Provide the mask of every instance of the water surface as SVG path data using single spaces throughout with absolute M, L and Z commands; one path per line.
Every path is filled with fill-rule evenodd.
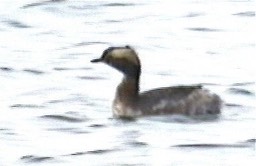
M 253 27 L 255 20 L 255 2 L 242 0 L 210 1 L 181 0 L 173 1 L 156 0 L 138 1 L 133 0 L 115 1 L 91 1 L 87 0 L 81 1 L 64 0 L 46 1 L 22 0 L 2 0 L 0 4 L 0 121 L 0 165 L 147 165 L 254 165 L 256 156 L 255 147 L 256 131 L 255 62 L 253 58 L 255 51 L 255 31 Z M 114 119 L 111 113 L 111 103 L 115 92 L 115 88 L 122 77 L 119 73 L 104 65 L 94 65 L 90 63 L 91 59 L 99 57 L 104 49 L 110 46 L 128 45 L 132 45 L 138 52 L 143 65 L 141 83 L 141 91 L 164 86 L 200 84 L 221 96 L 225 102 L 222 115 L 218 117 L 208 117 L 195 119 L 179 116 L 149 117 L 130 121 Z

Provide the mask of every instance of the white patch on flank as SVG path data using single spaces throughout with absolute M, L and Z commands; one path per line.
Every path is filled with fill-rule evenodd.
M 167 106 L 168 102 L 169 101 L 163 100 L 160 101 L 160 102 L 155 105 L 154 105 L 152 109 L 155 111 L 157 110 L 161 110 L 165 108 Z
M 188 111 L 186 112 L 190 115 L 194 115 L 205 114 L 209 111 L 214 111 L 218 112 L 221 107 L 221 102 L 217 95 L 209 93 L 209 91 L 207 90 L 198 90 L 189 95 L 186 101 Z M 214 102 L 215 100 L 219 100 L 219 102 Z
M 135 117 L 140 116 L 142 115 L 141 111 L 135 110 L 129 107 L 124 106 L 124 105 L 119 102 L 117 104 L 116 102 L 113 106 L 113 112 L 114 116 L 121 117 Z

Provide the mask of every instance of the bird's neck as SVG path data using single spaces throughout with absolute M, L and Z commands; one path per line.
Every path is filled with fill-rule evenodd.
M 117 89 L 116 96 L 116 100 L 125 104 L 131 105 L 130 104 L 136 103 L 137 100 L 139 95 L 139 78 L 133 77 L 124 76 L 123 80 L 122 81 L 119 85 Z

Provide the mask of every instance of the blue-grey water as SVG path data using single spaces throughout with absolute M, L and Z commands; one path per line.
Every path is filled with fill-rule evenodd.
M 90 0 L 51 0 L 47 1 L 35 0 L 1 0 L 0 7 L 0 166 L 27 165 L 97 165 L 101 166 L 120 165 L 137 165 L 196 166 L 200 165 L 215 166 L 233 166 L 256 165 L 256 149 L 255 145 L 256 135 L 256 107 L 255 46 L 255 0 L 174 0 L 170 1 L 160 0 L 125 0 L 121 1 L 111 0 L 94 1 Z M 91 58 L 99 57 L 104 49 L 110 46 L 132 45 L 139 54 L 143 65 L 141 83 L 141 91 L 164 86 L 202 84 L 213 92 L 219 94 L 225 102 L 222 113 L 219 117 L 195 119 L 179 116 L 146 117 L 131 121 L 120 120 L 112 118 L 111 103 L 115 92 L 115 88 L 121 79 L 121 74 L 105 65 L 95 65 L 90 63 Z

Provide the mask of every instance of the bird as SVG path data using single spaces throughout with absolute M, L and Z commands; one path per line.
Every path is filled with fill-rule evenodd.
M 128 45 L 124 46 L 114 47 L 109 47 L 103 51 L 101 57 L 91 60 L 92 63 L 103 63 L 114 68 L 123 74 L 123 78 L 121 82 L 116 89 L 115 97 L 112 104 L 112 112 L 114 117 L 119 118 L 135 118 L 145 116 L 177 114 L 188 116 L 213 115 L 217 115 L 221 113 L 221 110 L 223 102 L 221 98 L 216 94 L 210 92 L 201 85 L 189 85 L 187 86 L 183 85 L 179 86 L 163 87 L 151 90 L 140 92 L 141 63 L 137 53 L 134 48 Z

